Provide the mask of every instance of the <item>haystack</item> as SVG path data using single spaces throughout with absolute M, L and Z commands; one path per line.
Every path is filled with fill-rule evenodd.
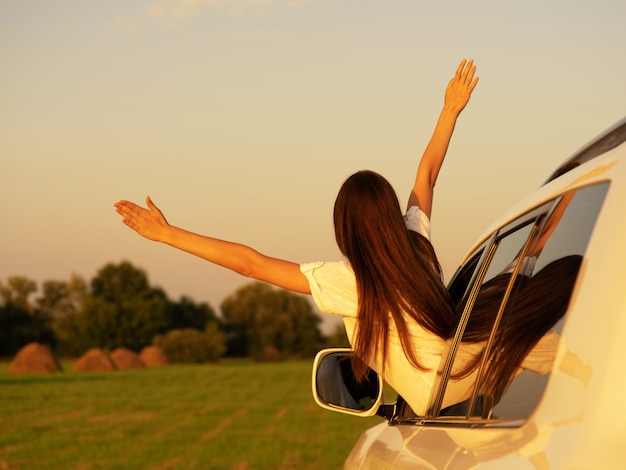
M 143 348 L 139 355 L 142 362 L 148 367 L 155 367 L 167 365 L 170 363 L 164 351 L 160 347 L 151 345 Z
M 110 357 L 100 349 L 95 348 L 89 350 L 74 363 L 73 370 L 76 371 L 107 371 L 114 370 L 115 366 Z
M 118 348 L 111 352 L 110 356 L 117 369 L 123 370 L 124 369 L 144 369 L 145 367 L 144 363 L 140 359 L 138 355 L 134 352 L 126 348 Z
M 254 359 L 259 362 L 278 362 L 283 360 L 283 357 L 281 353 L 276 347 L 272 346 L 268 346 L 264 348 L 254 356 Z
M 26 345 L 19 350 L 10 365 L 9 372 L 14 373 L 43 373 L 60 372 L 62 369 L 59 363 L 47 346 L 34 342 Z

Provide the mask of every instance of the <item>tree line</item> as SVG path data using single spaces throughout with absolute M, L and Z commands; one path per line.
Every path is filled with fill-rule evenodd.
M 250 357 L 262 360 L 309 357 L 322 347 L 348 345 L 343 327 L 327 338 L 319 330 L 321 319 L 313 310 L 308 298 L 258 282 L 253 282 L 240 288 L 221 303 L 219 315 L 207 302 L 197 303 L 185 295 L 176 301 L 169 298 L 164 290 L 150 285 L 146 272 L 126 261 L 117 264 L 109 263 L 102 267 L 90 282 L 75 274 L 67 281 L 49 280 L 40 285 L 24 276 L 10 276 L 5 283 L 0 281 L 0 357 L 12 357 L 21 347 L 33 341 L 48 345 L 58 357 L 75 358 L 92 348 L 107 350 L 123 347 L 139 352 L 146 345 L 162 346 L 171 362 L 199 362 L 214 361 L 222 357 Z

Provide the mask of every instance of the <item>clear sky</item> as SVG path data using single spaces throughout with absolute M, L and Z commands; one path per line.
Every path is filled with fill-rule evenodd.
M 626 115 L 626 3 L 621 0 L 572 1 L 528 0 L 521 2 L 486 1 L 334 0 L 56 0 L 0 0 L 0 282 L 15 274 L 37 280 L 67 280 L 73 272 L 90 280 L 105 263 L 126 260 L 147 271 L 152 284 L 162 287 L 173 300 L 185 295 L 215 306 L 249 280 L 175 250 L 143 239 L 122 225 L 112 205 L 118 198 L 142 202 L 149 193 L 171 223 L 197 232 L 244 243 L 270 255 L 298 262 L 339 259 L 332 228 L 332 206 L 339 186 L 353 171 L 368 168 L 386 175 L 405 204 L 419 157 L 431 134 L 442 103 L 444 88 L 462 57 L 474 58 L 481 80 L 460 120 L 437 186 L 433 215 L 433 241 L 448 277 L 459 260 L 491 221 L 544 181 L 554 167 L 597 134 Z

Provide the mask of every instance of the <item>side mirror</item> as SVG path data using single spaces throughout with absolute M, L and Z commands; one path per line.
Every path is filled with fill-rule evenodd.
M 365 417 L 377 415 L 383 399 L 383 381 L 374 370 L 369 369 L 366 377 L 359 383 L 354 376 L 351 365 L 352 350 L 348 348 L 332 348 L 320 351 L 315 357 L 312 376 L 312 391 L 316 403 L 323 408 L 348 414 Z

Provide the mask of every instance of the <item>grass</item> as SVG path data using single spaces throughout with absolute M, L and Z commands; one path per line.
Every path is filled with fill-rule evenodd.
M 178 469 L 261 470 L 312 470 L 339 469 L 363 430 L 379 422 L 380 418 L 358 418 L 321 409 L 314 403 L 310 389 L 311 361 L 272 363 L 256 363 L 244 361 L 225 361 L 216 365 L 172 365 L 144 370 L 105 372 L 71 372 L 71 364 L 64 364 L 64 372 L 51 374 L 31 374 L 17 375 L 8 373 L 8 364 L 0 364 L 0 469 L 90 470 L 94 469 L 155 470 Z

